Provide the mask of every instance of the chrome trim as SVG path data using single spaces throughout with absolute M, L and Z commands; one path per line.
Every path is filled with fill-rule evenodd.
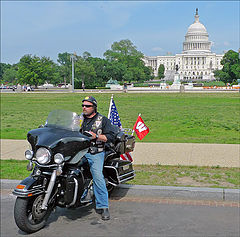
M 47 165 L 43 165 L 39 163 L 35 160 L 33 160 L 33 164 L 34 163 L 38 166 L 44 168 L 54 168 L 58 167 L 58 164 Z
M 119 175 L 118 171 L 115 167 L 111 166 L 104 166 L 104 168 L 110 168 L 115 170 L 118 183 L 119 184 L 133 178 L 134 176 L 135 178 L 135 172 L 134 170 L 125 174 L 121 175 Z M 124 179 L 125 176 L 131 175 L 132 173 L 133 175 Z
M 104 166 L 104 168 L 112 168 L 116 170 L 116 168 L 112 166 Z
M 32 189 L 39 188 L 39 187 L 43 187 L 40 183 L 39 185 L 33 186 Z
M 75 183 L 75 188 L 73 201 L 68 205 L 66 206 L 69 207 L 75 204 L 77 198 L 78 190 L 78 182 L 76 178 L 73 178 Z
M 134 178 L 136 176 L 134 172 L 134 175 L 122 180 L 121 180 L 120 184 L 121 183 Z
M 52 175 L 52 172 L 48 172 L 44 171 L 41 173 L 47 175 Z
M 135 171 L 131 171 L 131 172 L 121 175 L 119 175 L 119 179 L 120 178 L 124 177 L 132 173 L 135 173 Z
M 108 183 L 114 186 L 117 186 L 117 184 L 113 183 L 108 180 Z
M 58 171 L 54 170 L 53 169 L 53 173 L 52 173 L 50 181 L 47 189 L 46 194 L 43 201 L 41 209 L 46 210 L 47 210 L 47 204 L 49 200 L 51 194 L 54 186 L 55 185 L 56 177 L 57 177 L 56 172 Z

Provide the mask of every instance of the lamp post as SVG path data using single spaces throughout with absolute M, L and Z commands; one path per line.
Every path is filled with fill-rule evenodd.
M 71 62 L 72 60 L 72 92 L 74 92 L 74 62 L 76 61 L 77 57 L 76 58 L 76 53 L 72 54 L 70 57 Z

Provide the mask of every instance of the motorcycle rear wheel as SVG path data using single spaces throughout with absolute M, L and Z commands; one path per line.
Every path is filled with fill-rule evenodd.
M 107 186 L 108 196 L 110 197 L 115 187 L 116 186 L 111 185 L 113 184 L 108 183 Z
M 49 208 L 45 211 L 41 211 L 41 206 L 43 199 L 43 197 L 44 196 L 40 195 L 36 197 L 26 198 L 17 197 L 14 208 L 14 218 L 17 225 L 21 230 L 27 233 L 33 233 L 39 230 L 45 226 L 48 218 L 51 212 L 51 209 Z

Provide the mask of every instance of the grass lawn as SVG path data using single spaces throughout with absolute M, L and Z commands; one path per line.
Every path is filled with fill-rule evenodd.
M 135 165 L 134 168 L 136 172 L 136 176 L 134 180 L 128 182 L 128 184 L 149 185 L 174 186 L 212 187 L 219 188 L 240 188 L 240 168 L 227 168 L 213 167 L 179 166 L 173 166 L 151 165 Z M 31 172 L 27 171 L 26 168 L 28 161 L 5 160 L 1 160 L 1 166 L 0 170 L 1 174 L 1 179 L 16 179 L 21 180 L 27 177 Z
M 142 118 L 150 129 L 150 133 L 143 139 L 143 142 L 190 143 L 218 143 L 239 144 L 239 139 L 240 97 L 239 93 L 135 93 L 120 93 L 116 93 L 114 99 L 124 128 L 132 128 L 137 118 L 139 112 L 142 114 Z M 90 93 L 83 94 L 61 93 L 1 93 L 1 139 L 26 139 L 26 135 L 29 130 L 36 128 L 40 125 L 45 123 L 48 113 L 55 109 L 65 109 L 81 113 L 81 100 Z M 107 116 L 111 94 L 98 93 L 92 94 L 98 101 L 98 109 L 102 114 Z
M 240 188 L 240 169 L 238 168 L 207 167 L 187 166 L 177 166 L 155 165 L 133 165 L 136 172 L 136 176 L 135 179 L 127 183 L 134 184 L 150 185 L 173 186 L 186 186 L 201 187 L 224 188 Z

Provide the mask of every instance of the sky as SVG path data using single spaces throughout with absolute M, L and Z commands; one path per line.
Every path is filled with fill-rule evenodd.
M 19 1 L 1 0 L 1 62 L 13 64 L 18 63 L 21 57 L 27 54 L 35 55 L 41 57 L 46 56 L 57 62 L 58 53 L 62 53 L 67 52 L 82 55 L 86 51 L 90 53 L 93 57 L 103 57 L 104 52 L 109 49 L 113 43 L 124 39 L 128 39 L 145 55 L 149 56 L 166 55 L 169 51 L 174 55 L 182 52 L 182 46 L 188 28 L 194 21 L 194 16 L 197 7 L 201 22 L 206 28 L 209 35 L 209 40 L 213 42 L 212 48 L 212 52 L 219 54 L 231 49 L 237 52 L 240 46 L 239 41 L 240 3 L 237 1 L 43 1 Z

